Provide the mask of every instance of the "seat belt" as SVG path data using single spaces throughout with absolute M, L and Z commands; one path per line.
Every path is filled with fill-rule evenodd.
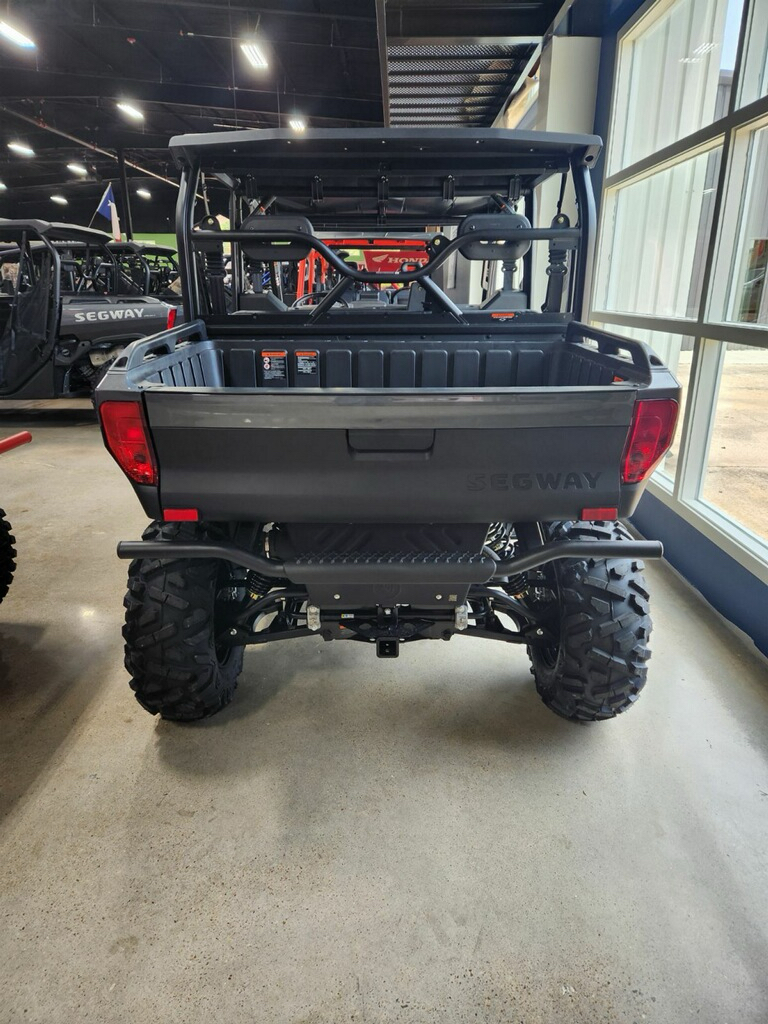
M 562 299 L 567 271 L 567 256 L 568 250 L 559 246 L 557 239 L 552 239 L 549 244 L 548 261 L 546 272 L 548 278 L 545 302 L 541 308 L 542 312 L 561 312 Z M 570 228 L 570 221 L 567 215 L 562 213 L 562 207 L 567 179 L 567 174 L 562 174 L 560 191 L 556 210 L 556 214 L 551 223 L 551 228 Z

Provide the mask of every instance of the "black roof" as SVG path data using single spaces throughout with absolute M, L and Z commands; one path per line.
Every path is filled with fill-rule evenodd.
M 251 198 L 275 198 L 269 213 L 307 215 L 315 227 L 369 228 L 376 223 L 394 228 L 453 223 L 468 215 L 497 210 L 491 195 L 510 195 L 514 188 L 525 195 L 551 175 L 568 171 L 572 160 L 591 167 L 600 152 L 601 140 L 596 136 L 490 129 L 471 131 L 464 129 L 401 129 L 327 130 L 309 130 L 299 138 L 292 132 L 272 130 L 180 136 L 171 140 L 171 148 L 179 167 L 199 165 L 206 174 L 232 181 Z
M 174 247 L 166 246 L 146 240 L 135 240 L 110 241 L 107 246 L 111 251 L 119 253 L 122 252 L 145 253 L 157 255 L 162 255 L 175 256 L 177 251 Z
M 19 239 L 23 232 L 33 233 L 53 243 L 58 242 L 64 243 L 71 242 L 98 244 L 105 244 L 112 240 L 108 233 L 89 227 L 56 222 L 51 222 L 34 219 L 12 219 L 0 218 L 0 240 L 11 241 Z
M 198 159 L 206 170 L 259 172 L 261 165 L 273 166 L 277 161 L 291 163 L 316 161 L 319 169 L 322 165 L 344 160 L 351 167 L 357 159 L 374 157 L 380 165 L 394 159 L 407 161 L 418 170 L 420 165 L 440 160 L 462 159 L 477 167 L 490 159 L 505 158 L 510 166 L 518 165 L 522 168 L 549 162 L 554 166 L 567 166 L 568 157 L 574 156 L 590 164 L 594 163 L 602 146 L 602 139 L 589 135 L 496 129 L 469 130 L 461 128 L 399 128 L 391 129 L 309 129 L 300 135 L 288 130 L 249 130 L 175 136 L 169 144 L 178 166 L 192 166 Z

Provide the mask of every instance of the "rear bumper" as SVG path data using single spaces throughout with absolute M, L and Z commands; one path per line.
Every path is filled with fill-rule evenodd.
M 403 557 L 359 556 L 336 557 L 332 556 L 281 561 L 262 557 L 230 543 L 213 544 L 166 541 L 123 541 L 118 544 L 117 553 L 121 559 L 143 558 L 174 559 L 221 559 L 241 567 L 270 576 L 287 578 L 295 583 L 307 585 L 376 584 L 482 584 L 534 569 L 555 560 L 565 558 L 629 558 L 650 559 L 663 557 L 663 546 L 659 541 L 552 541 L 505 561 L 496 561 L 487 555 L 420 555 Z

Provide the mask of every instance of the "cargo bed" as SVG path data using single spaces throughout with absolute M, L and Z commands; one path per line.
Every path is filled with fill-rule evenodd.
M 234 334 L 210 339 L 200 321 L 133 345 L 108 374 L 97 395 L 100 402 L 141 395 L 159 466 L 159 493 L 138 488 L 149 514 L 159 515 L 159 508 L 195 507 L 203 519 L 217 521 L 479 523 L 584 517 L 584 510 L 614 508 L 627 515 L 634 505 L 636 487 L 620 486 L 619 467 L 637 395 L 664 398 L 676 394 L 676 381 L 645 346 L 572 322 L 557 329 L 494 326 L 469 341 L 466 331 L 423 334 L 417 338 L 302 334 L 281 337 Z

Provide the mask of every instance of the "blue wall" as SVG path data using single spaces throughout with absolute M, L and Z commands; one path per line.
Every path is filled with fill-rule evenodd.
M 665 550 L 665 558 L 723 615 L 751 637 L 760 651 L 768 657 L 768 586 L 737 562 L 721 548 L 653 495 L 646 491 L 631 522 L 645 537 L 662 540 Z

